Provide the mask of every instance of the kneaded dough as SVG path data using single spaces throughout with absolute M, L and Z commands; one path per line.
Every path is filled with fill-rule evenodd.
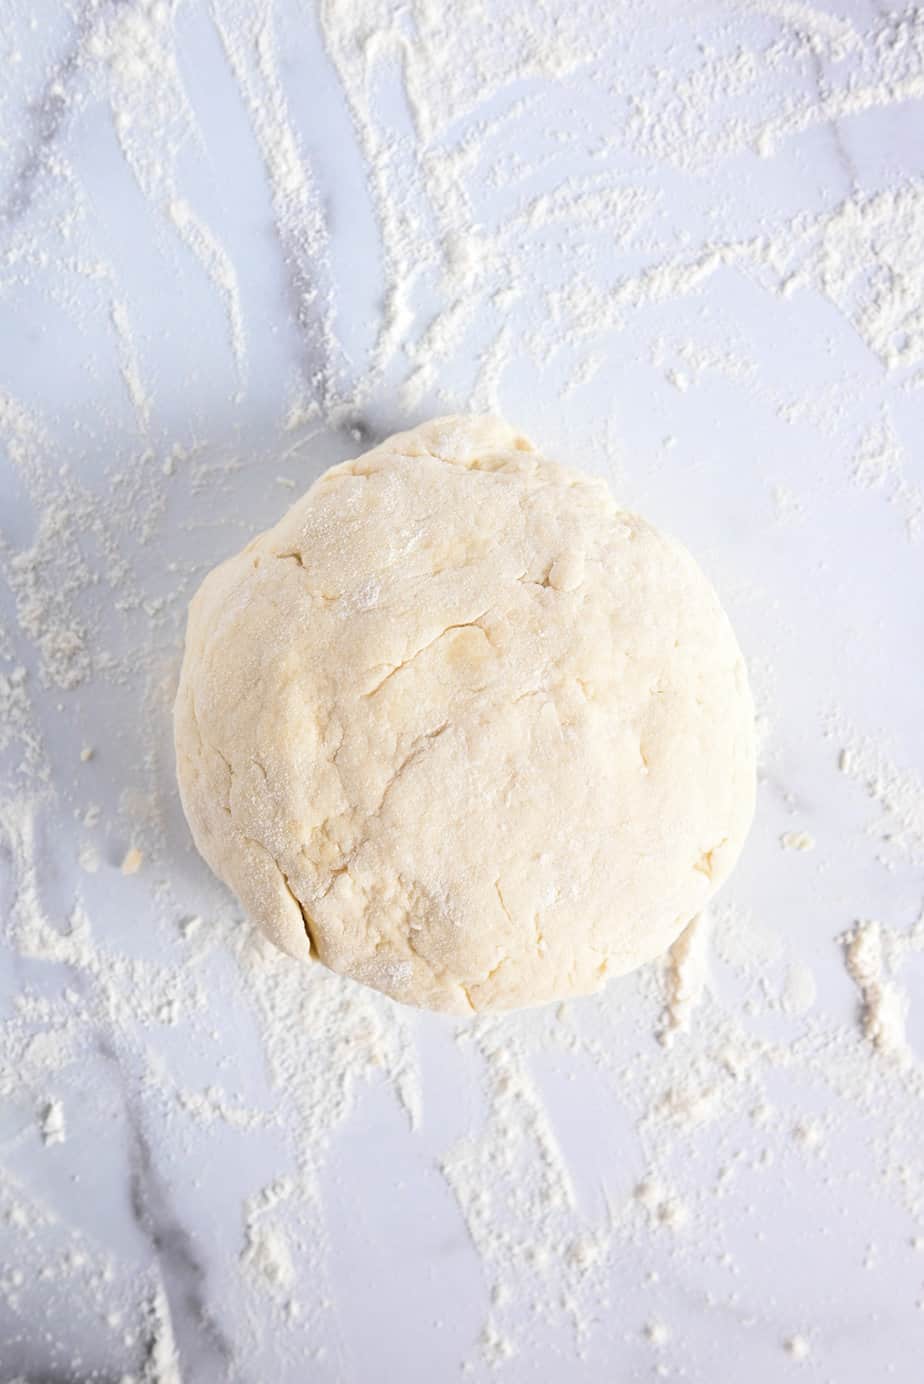
M 294 957 L 308 957 L 406 1003 L 455 1012 L 509 1009 L 588 993 L 666 950 L 731 870 L 752 819 L 755 790 L 754 718 L 745 667 L 727 617 L 706 578 L 684 548 L 616 504 L 602 481 L 554 464 L 499 418 L 459 416 L 433 420 L 325 473 L 275 526 L 208 575 L 191 604 L 174 719 L 182 801 L 199 851 L 275 943 Z

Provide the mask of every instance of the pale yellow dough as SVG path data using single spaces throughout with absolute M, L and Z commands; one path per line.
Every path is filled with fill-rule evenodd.
M 175 718 L 178 776 L 185 810 L 200 852 L 274 942 L 293 956 L 318 960 L 405 1003 L 458 1012 L 513 1008 L 584 994 L 666 950 L 727 875 L 740 851 L 753 814 L 755 786 L 753 711 L 744 664 L 727 618 L 706 578 L 684 549 L 614 502 L 603 482 L 550 462 L 504 422 L 490 417 L 450 417 L 423 425 L 325 473 L 276 525 L 207 576 L 191 605 Z

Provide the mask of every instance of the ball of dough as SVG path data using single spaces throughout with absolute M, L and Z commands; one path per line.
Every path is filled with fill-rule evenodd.
M 191 604 L 175 717 L 178 774 L 183 803 L 198 849 L 276 945 L 410 1004 L 455 1012 L 509 1009 L 585 994 L 665 951 L 731 870 L 752 819 L 755 791 L 754 718 L 745 667 L 726 615 L 707 580 L 683 548 L 616 504 L 602 481 L 552 463 L 500 419 L 462 416 L 431 421 L 325 473 L 276 525 L 208 575 Z

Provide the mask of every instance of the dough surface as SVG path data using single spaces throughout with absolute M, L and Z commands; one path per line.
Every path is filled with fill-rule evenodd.
M 325 473 L 275 526 L 209 574 L 191 603 L 175 716 L 178 776 L 184 808 L 198 849 L 275 944 L 411 1004 L 462 1013 L 526 1006 L 586 993 L 666 950 L 731 870 L 752 819 L 755 790 L 753 710 L 744 663 L 727 618 L 704 575 L 682 547 L 615 503 L 603 482 L 545 460 L 526 439 L 497 418 L 460 416 L 431 421 Z

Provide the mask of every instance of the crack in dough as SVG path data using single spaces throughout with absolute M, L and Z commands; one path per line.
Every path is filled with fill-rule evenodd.
M 367 817 L 367 822 L 381 815 L 385 807 L 387 799 L 409 767 L 418 760 L 422 753 L 449 728 L 448 722 L 444 722 L 441 726 L 419 737 L 400 764 L 389 777 L 386 783 L 377 808 Z
M 275 553 L 276 559 L 282 561 L 294 561 L 299 568 L 307 574 L 308 570 L 305 564 L 303 556 L 299 551 Z M 313 598 L 328 604 L 332 604 L 342 599 L 341 593 L 331 594 L 309 588 Z M 259 566 L 259 560 L 254 560 L 254 567 Z
M 479 622 L 488 611 L 484 611 L 472 620 L 448 625 L 439 633 L 419 648 L 412 654 L 391 668 L 387 674 L 370 690 L 362 694 L 367 697 L 373 697 L 396 675 L 408 667 L 419 657 L 426 652 L 452 631 L 467 628 L 482 628 Z
M 494 886 L 500 906 L 508 921 L 513 923 L 513 917 L 504 899 L 500 884 L 500 880 L 496 879 Z
M 292 888 L 288 876 L 275 861 L 276 865 L 279 870 L 285 887 L 293 901 L 301 913 L 307 938 L 308 938 L 311 954 L 319 959 L 321 955 L 317 940 L 314 934 L 312 922 L 309 913 L 302 902 Z

